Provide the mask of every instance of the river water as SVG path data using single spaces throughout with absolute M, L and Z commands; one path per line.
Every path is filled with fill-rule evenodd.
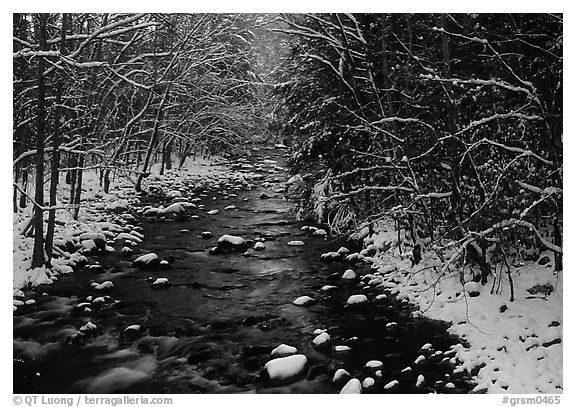
M 37 300 L 36 305 L 19 308 L 14 315 L 14 393 L 338 393 L 341 387 L 331 383 L 334 371 L 342 367 L 360 380 L 375 373 L 364 367 L 368 360 L 382 360 L 381 376 L 377 376 L 374 391 L 384 392 L 383 385 L 393 380 L 400 382 L 392 391 L 404 393 L 439 392 L 467 392 L 472 388 L 470 378 L 452 377 L 453 366 L 445 362 L 451 346 L 459 341 L 446 333 L 446 323 L 410 317 L 411 307 L 392 298 L 377 302 L 372 299 L 383 291 L 368 286 L 341 284 L 339 277 L 349 267 L 361 275 L 372 271 L 365 265 L 352 265 L 343 260 L 327 262 L 321 260 L 321 254 L 345 246 L 353 251 L 360 249 L 341 237 L 320 237 L 301 230 L 303 224 L 295 220 L 294 205 L 279 192 L 274 192 L 288 176 L 277 167 L 269 166 L 254 190 L 240 190 L 224 180 L 220 186 L 194 191 L 207 210 L 219 209 L 219 215 L 208 215 L 202 210 L 190 211 L 199 218 L 173 222 L 137 217 L 146 239 L 136 247 L 134 257 L 119 256 L 120 244 L 115 252 L 90 258 L 104 266 L 100 272 L 80 271 L 61 276 L 53 285 L 38 287 L 29 293 Z M 309 359 L 307 374 L 291 385 L 271 387 L 260 375 L 272 349 L 282 343 L 294 346 Z M 266 249 L 247 256 L 237 253 L 212 255 L 207 252 L 224 233 L 249 239 L 264 238 Z M 115 283 L 110 298 L 87 314 L 75 306 L 90 296 L 98 297 L 89 283 L 107 281 Z M 169 269 L 138 270 L 130 266 L 136 255 L 150 252 L 172 262 Z M 333 345 L 348 345 L 350 350 L 338 353 L 332 348 L 320 351 L 311 346 L 315 329 L 327 329 Z M 99 328 L 97 334 L 81 343 L 70 343 L 68 338 L 89 320 Z M 263 149 L 246 161 L 256 165 L 268 159 L 284 164 L 283 151 Z M 425 343 L 430 343 L 436 354 L 417 367 L 413 364 Z M 365 294 L 370 300 L 367 305 L 356 307 L 344 306 L 350 294 Z M 291 302 L 301 295 L 309 295 L 318 301 L 311 307 L 297 307 Z M 151 281 L 159 277 L 167 277 L 171 284 L 167 289 L 151 289 Z M 123 330 L 134 323 L 142 326 L 141 334 L 133 338 L 126 337 Z M 158 196 L 142 197 L 142 204 L 158 203 Z M 426 379 L 424 387 L 416 388 L 416 378 L 421 373 Z M 305 246 L 286 246 L 290 240 L 303 240 Z M 336 289 L 321 293 L 320 288 L 327 284 L 337 285 Z M 202 231 L 212 231 L 213 239 L 201 239 Z M 270 199 L 261 199 L 262 192 L 266 192 Z M 445 387 L 451 381 L 456 387 Z M 236 209 L 224 210 L 232 204 Z M 401 371 L 410 366 L 412 371 Z

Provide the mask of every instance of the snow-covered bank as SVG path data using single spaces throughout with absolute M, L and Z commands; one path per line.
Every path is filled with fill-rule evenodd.
M 552 253 L 544 252 L 539 258 L 548 257 L 552 261 L 542 265 L 537 262 L 527 262 L 510 267 L 515 300 L 510 302 L 510 287 L 505 267 L 501 270 L 499 265 L 485 286 L 473 281 L 467 265 L 464 271 L 462 284 L 459 269 L 453 268 L 440 277 L 441 263 L 435 253 L 424 252 L 420 264 L 413 266 L 411 260 L 399 254 L 397 232 L 391 227 L 382 227 L 371 237 L 364 237 L 364 243 L 369 247 L 378 249 L 377 255 L 363 259 L 372 263 L 376 271 L 365 278 L 366 283 L 381 287 L 389 294 L 418 306 L 420 310 L 415 312 L 415 316 L 421 315 L 428 318 L 451 322 L 450 333 L 457 335 L 471 346 L 455 345 L 456 357 L 461 365 L 455 372 L 466 370 L 477 375 L 475 392 L 502 393 L 559 393 L 563 391 L 563 320 L 562 315 L 563 293 L 563 273 L 554 273 Z
M 43 267 L 31 270 L 32 254 L 34 238 L 23 236 L 22 232 L 31 219 L 33 206 L 29 202 L 27 207 L 13 214 L 13 273 L 14 307 L 19 306 L 23 295 L 21 289 L 42 284 L 49 284 L 58 279 L 59 274 L 70 272 L 87 261 L 84 254 L 116 250 L 113 245 L 120 240 L 126 247 L 138 245 L 142 238 L 137 226 L 133 225 L 135 218 L 130 212 L 140 199 L 134 192 L 134 180 L 117 175 L 111 182 L 110 193 L 105 194 L 95 171 L 84 171 L 82 202 L 78 220 L 74 220 L 72 214 L 73 210 L 68 206 L 69 188 L 62 173 L 59 185 L 57 206 L 63 208 L 57 210 L 54 244 L 55 248 L 55 257 L 52 261 L 52 268 Z M 175 180 L 181 180 L 183 175 L 203 181 L 214 182 L 225 176 L 229 177 L 225 167 L 221 165 L 227 161 L 220 159 L 207 160 L 188 160 L 181 170 L 167 171 L 165 175 L 159 175 L 158 165 L 153 166 L 151 171 L 152 175 L 145 180 L 144 186 L 154 186 L 161 190 L 167 184 L 173 185 Z M 48 212 L 44 212 L 45 223 L 48 217 Z M 33 185 L 29 185 L 29 190 L 33 191 Z

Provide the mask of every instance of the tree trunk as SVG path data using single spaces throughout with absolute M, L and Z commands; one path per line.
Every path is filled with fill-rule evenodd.
M 59 174 L 60 154 L 59 150 L 60 144 L 60 121 L 62 110 L 60 106 L 62 102 L 63 82 L 63 78 L 60 78 L 57 85 L 55 107 L 53 142 L 53 152 L 51 165 L 50 200 L 50 206 L 55 208 L 57 201 L 57 188 L 59 181 Z M 48 264 L 50 267 L 50 261 L 52 257 L 54 232 L 56 216 L 56 209 L 50 209 L 46 234 L 45 249 L 48 260 Z M 63 14 L 62 19 L 60 52 L 63 56 L 66 50 L 65 46 L 68 14 Z
M 169 87 L 167 87 L 159 106 L 154 125 L 153 131 L 151 135 L 145 158 L 143 167 L 141 172 L 139 173 L 135 187 L 136 192 L 142 192 L 141 185 L 142 181 L 147 174 L 149 164 L 150 160 L 156 141 L 159 131 L 159 129 L 162 119 L 165 102 L 168 96 L 169 92 Z
M 36 163 L 35 195 L 34 220 L 34 243 L 32 263 L 32 268 L 42 267 L 45 263 L 43 239 L 43 212 L 42 207 L 44 203 L 43 183 L 44 181 L 44 144 L 46 127 L 45 118 L 45 83 L 44 79 L 45 61 L 41 56 L 38 61 L 38 71 L 37 84 L 38 88 L 37 99 L 37 106 Z M 47 50 L 46 35 L 46 25 L 48 14 L 41 13 L 37 15 L 38 21 L 38 30 L 40 49 Z

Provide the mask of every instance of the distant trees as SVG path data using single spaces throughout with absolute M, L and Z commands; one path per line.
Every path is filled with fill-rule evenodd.
M 310 209 L 334 227 L 344 229 L 390 216 L 409 232 L 413 244 L 438 249 L 456 245 L 459 252 L 445 263 L 447 267 L 467 253 L 482 258 L 487 243 L 509 243 L 528 252 L 539 246 L 556 252 L 556 267 L 561 269 L 562 181 L 562 15 L 543 14 L 307 14 L 279 16 L 277 30 L 291 38 L 291 46 L 278 77 L 278 97 L 282 104 L 282 132 L 296 144 L 292 167 L 310 181 L 309 196 Z
M 78 219 L 81 206 L 83 174 L 87 170 L 97 171 L 106 193 L 116 172 L 132 176 L 137 190 L 155 162 L 161 163 L 162 170 L 171 167 L 173 154 L 177 154 L 182 164 L 191 152 L 231 152 L 242 148 L 243 142 L 263 125 L 254 78 L 255 58 L 253 47 L 254 36 L 249 29 L 253 15 L 209 14 L 13 14 L 14 106 L 13 124 L 14 134 L 14 211 L 32 199 L 29 193 L 29 174 L 35 173 L 35 210 L 34 233 L 37 239 L 34 266 L 46 263 L 52 254 L 51 246 L 56 208 L 69 208 Z M 66 181 L 70 186 L 70 196 L 57 201 L 58 173 L 66 172 Z M 43 214 L 50 211 L 46 240 L 46 259 L 42 251 L 43 231 Z M 46 175 L 50 177 L 49 206 L 43 201 Z M 49 159 L 51 163 L 49 176 L 43 167 Z

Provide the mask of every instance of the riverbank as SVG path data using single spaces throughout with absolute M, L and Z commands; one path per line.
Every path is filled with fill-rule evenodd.
M 122 230 L 134 220 L 128 209 L 133 205 L 138 205 L 141 199 L 134 191 L 134 180 L 120 175 L 113 177 L 109 193 L 105 194 L 95 171 L 85 171 L 83 183 L 82 203 L 78 220 L 73 220 L 73 210 L 69 204 L 70 186 L 66 184 L 64 174 L 61 176 L 58 199 L 54 240 L 56 256 L 52 261 L 52 269 L 44 267 L 31 269 L 34 238 L 23 236 L 22 231 L 28 224 L 33 213 L 33 205 L 29 203 L 25 209 L 13 214 L 13 285 L 15 301 L 14 308 L 27 300 L 23 296 L 22 289 L 33 287 L 43 284 L 51 284 L 58 279 L 58 275 L 69 273 L 82 266 L 87 262 L 86 255 L 94 251 L 93 234 L 105 239 L 110 237 L 111 245 L 106 245 L 102 251 L 113 252 L 113 240 L 120 233 L 130 233 L 131 230 Z M 158 165 L 154 165 L 151 170 L 152 174 L 144 183 L 161 184 L 164 179 L 170 180 L 182 174 L 208 180 L 225 178 L 229 176 L 229 168 L 225 166 L 228 162 L 223 159 L 199 159 L 188 159 L 181 170 L 167 171 L 166 176 L 160 176 Z M 45 230 L 48 213 L 44 212 Z M 134 240 L 131 244 L 136 245 L 138 241 Z
M 461 365 L 454 373 L 466 371 L 475 375 L 476 386 L 473 391 L 491 393 L 563 393 L 563 272 L 554 273 L 553 254 L 549 252 L 542 253 L 538 261 L 514 264 L 511 271 L 515 301 L 510 301 L 511 291 L 506 271 L 499 268 L 486 285 L 473 282 L 467 266 L 464 276 L 466 283 L 461 284 L 459 270 L 450 270 L 443 276 L 438 275 L 443 265 L 435 254 L 424 253 L 421 263 L 413 266 L 408 252 L 400 257 L 398 247 L 398 234 L 391 225 L 380 224 L 374 236 L 364 238 L 364 245 L 378 249 L 377 254 L 371 259 L 374 269 L 372 283 L 403 300 L 417 306 L 422 316 L 446 321 L 451 324 L 449 332 L 463 339 L 469 344 L 469 348 L 457 345 L 453 348 Z

